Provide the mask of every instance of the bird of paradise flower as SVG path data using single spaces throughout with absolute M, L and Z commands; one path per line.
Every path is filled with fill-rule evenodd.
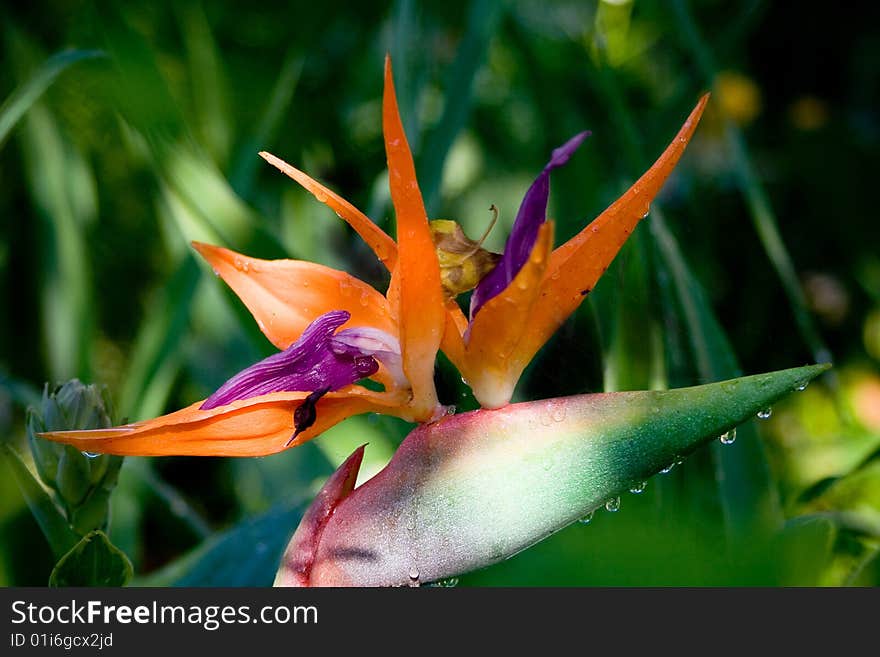
M 708 94 L 702 97 L 668 147 L 638 181 L 585 228 L 561 246 L 553 249 L 553 222 L 546 217 L 551 171 L 565 164 L 590 133 L 582 132 L 558 148 L 526 193 L 501 256 L 475 285 L 467 317 L 442 282 L 438 251 L 417 182 L 414 164 L 398 110 L 390 59 L 386 58 L 383 103 L 383 131 L 389 171 L 389 183 L 397 224 L 396 241 L 347 200 L 277 157 L 265 152 L 259 154 L 331 208 L 358 233 L 392 275 L 386 295 L 345 272 L 301 260 L 259 260 L 216 246 L 194 242 L 194 247 L 244 302 L 269 340 L 281 351 L 238 373 L 205 400 L 157 418 L 102 430 L 48 432 L 42 437 L 72 445 L 84 451 L 126 455 L 186 455 L 253 456 L 270 454 L 307 441 L 349 416 L 367 412 L 383 413 L 426 424 L 445 416 L 449 409 L 440 403 L 433 381 L 437 350 L 443 351 L 469 384 L 482 407 L 495 410 L 508 404 L 523 370 L 547 340 L 585 298 L 639 222 L 683 154 L 706 106 Z M 384 389 L 373 390 L 357 383 L 370 378 Z

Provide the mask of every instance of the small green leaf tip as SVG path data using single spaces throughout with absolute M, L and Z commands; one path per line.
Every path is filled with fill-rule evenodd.
M 320 532 L 310 532 L 313 545 L 296 547 L 310 562 L 298 564 L 298 577 L 278 576 L 277 582 L 316 586 L 395 586 L 434 581 L 484 567 L 510 557 L 582 517 L 744 421 L 830 368 L 824 363 L 674 390 L 589 394 L 510 405 L 496 410 L 481 410 L 448 417 L 417 428 L 408 436 L 386 468 L 348 495 L 337 495 L 332 514 L 326 515 Z M 354 479 L 351 459 L 344 464 L 346 481 Z

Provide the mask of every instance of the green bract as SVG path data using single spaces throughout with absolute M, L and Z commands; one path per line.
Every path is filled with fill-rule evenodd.
M 675 390 L 590 394 L 510 405 L 499 410 L 479 410 L 418 427 L 406 439 L 385 469 L 352 492 L 363 448 L 354 453 L 329 480 L 304 517 L 285 554 L 275 583 L 279 585 L 335 585 L 382 586 L 429 582 L 487 566 L 507 558 L 554 533 L 749 418 L 829 368 L 825 365 L 814 365 Z

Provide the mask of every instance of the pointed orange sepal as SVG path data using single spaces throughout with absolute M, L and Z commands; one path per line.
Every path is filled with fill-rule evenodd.
M 417 418 L 424 421 L 433 417 L 438 404 L 433 379 L 435 357 L 443 335 L 446 318 L 444 298 L 441 286 L 439 262 L 431 235 L 422 197 L 417 182 L 413 159 L 400 118 L 395 93 L 390 58 L 386 58 L 383 103 L 383 130 L 389 170 L 389 186 L 397 220 L 398 269 L 392 274 L 399 289 L 395 292 L 399 302 L 397 315 L 404 371 L 412 385 L 413 393 L 412 407 Z
M 522 347 L 524 353 L 531 353 L 530 359 L 591 291 L 642 218 L 647 215 L 651 204 L 681 157 L 698 124 L 709 98 L 707 94 L 702 97 L 670 144 L 653 165 L 618 199 L 578 234 L 552 253 L 541 287 L 541 303 L 536 306 L 530 319 L 532 328 L 525 337 Z
M 317 418 L 315 424 L 303 432 L 288 445 L 288 441 L 294 433 L 294 412 L 309 392 L 292 392 L 274 393 L 238 401 L 228 405 L 208 410 L 200 410 L 198 402 L 178 411 L 146 421 L 108 429 L 48 432 L 39 435 L 43 438 L 71 445 L 83 451 L 121 455 L 152 456 L 188 455 L 195 456 L 264 456 L 306 442 L 351 415 L 374 411 L 389 414 L 396 414 L 402 400 L 382 393 L 373 393 L 362 388 L 352 387 L 326 396 L 316 404 Z
M 319 316 L 332 310 L 345 310 L 351 313 L 351 318 L 345 327 L 370 326 L 397 336 L 397 329 L 385 297 L 366 283 L 346 273 L 313 263 L 294 260 L 262 260 L 245 256 L 224 248 L 193 241 L 194 247 L 242 300 L 251 312 L 263 332 L 278 349 L 285 349 L 300 337 L 305 328 Z
M 368 217 L 345 199 L 286 162 L 267 152 L 259 152 L 260 156 L 298 183 L 317 198 L 320 202 L 324 203 L 352 227 L 390 271 L 394 269 L 397 259 L 397 246 L 393 239 L 380 228 Z

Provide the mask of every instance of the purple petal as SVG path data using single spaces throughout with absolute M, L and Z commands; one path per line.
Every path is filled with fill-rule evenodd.
M 354 353 L 372 356 L 384 365 L 399 387 L 409 387 L 409 383 L 403 371 L 401 351 L 398 339 L 379 329 L 368 327 L 359 327 L 340 331 L 331 340 L 331 348 L 338 353 Z
M 518 212 L 501 259 L 497 265 L 475 288 L 471 298 L 470 318 L 472 320 L 481 307 L 507 287 L 526 263 L 537 238 L 540 227 L 545 221 L 549 192 L 549 179 L 551 171 L 567 163 L 572 154 L 590 134 L 589 130 L 576 135 L 552 152 L 551 159 L 526 193 Z
M 336 390 L 376 373 L 380 365 L 370 354 L 356 350 L 347 350 L 343 354 L 333 349 L 334 332 L 350 318 L 348 311 L 332 311 L 320 316 L 306 328 L 299 340 L 283 351 L 273 355 L 240 372 L 231 378 L 204 402 L 200 408 L 207 410 L 239 400 L 279 391 L 329 391 Z

